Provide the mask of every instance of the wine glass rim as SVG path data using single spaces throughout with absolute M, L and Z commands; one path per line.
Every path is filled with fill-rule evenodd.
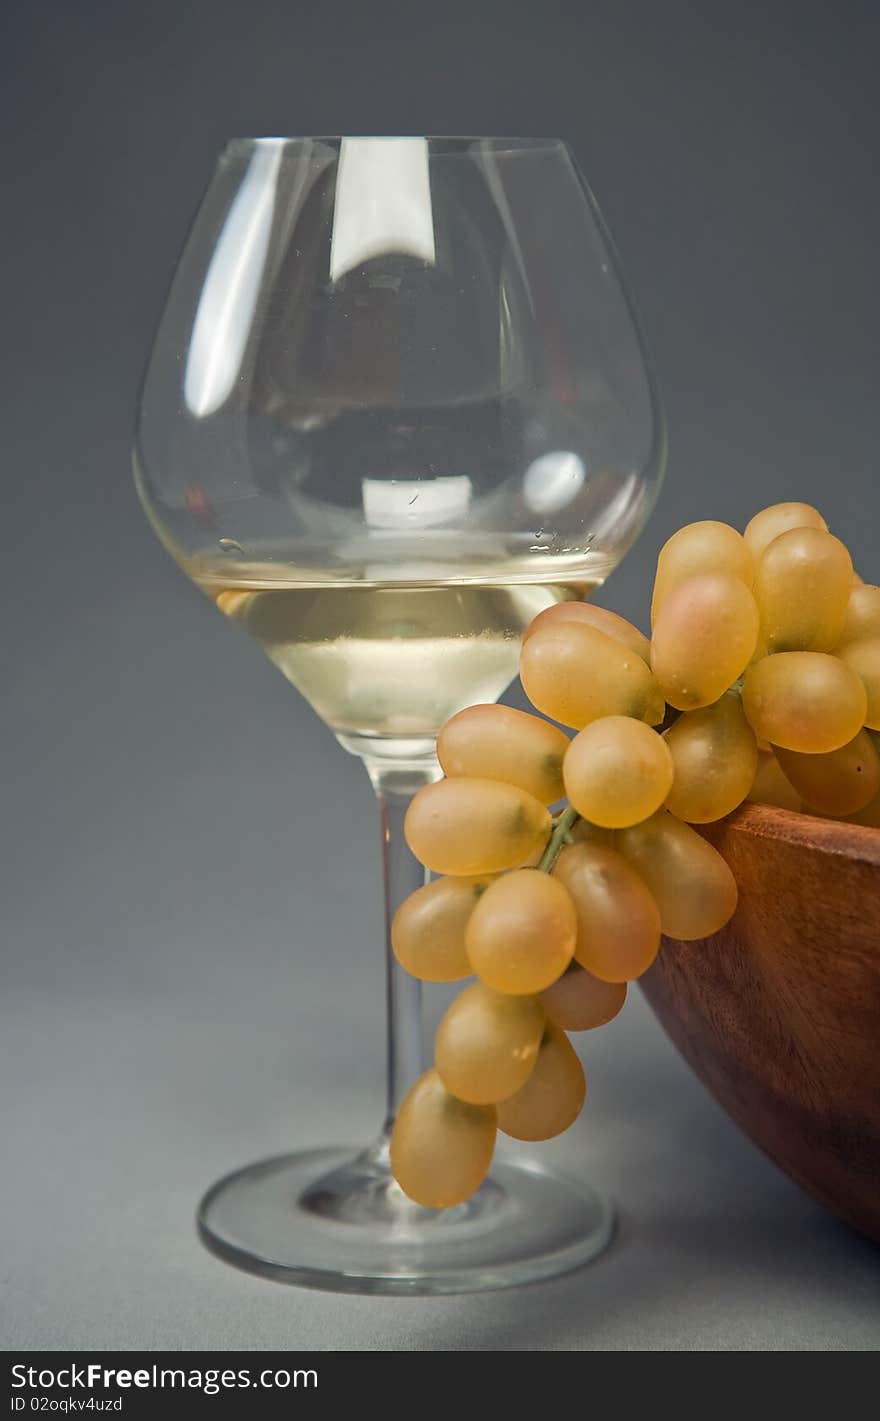
M 553 136 L 444 134 L 374 134 L 334 135 L 328 134 L 302 135 L 239 135 L 230 137 L 224 145 L 224 151 L 245 148 L 325 144 L 337 145 L 350 138 L 377 141 L 398 141 L 411 138 L 421 138 L 431 145 L 450 144 L 443 156 L 467 156 L 469 148 L 474 145 L 485 147 L 496 154 L 549 150 L 569 147 L 565 139 Z

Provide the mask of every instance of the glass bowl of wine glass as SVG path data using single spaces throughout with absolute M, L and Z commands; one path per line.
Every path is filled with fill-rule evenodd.
M 227 619 L 250 634 L 370 775 L 380 806 L 387 916 L 425 877 L 403 841 L 402 820 L 411 794 L 439 775 L 433 744 L 442 722 L 467 704 L 496 700 L 516 674 L 521 634 L 538 611 L 599 587 L 635 540 L 653 505 L 666 461 L 663 415 L 636 313 L 605 225 L 567 145 L 557 138 L 277 137 L 232 140 L 219 157 L 173 279 L 144 380 L 134 447 L 136 482 L 145 510 L 167 550 Z M 278 1279 L 344 1290 L 429 1293 L 495 1287 L 558 1273 L 593 1256 L 610 1238 L 613 1211 L 584 1181 L 563 1178 L 526 1160 L 502 1160 L 472 1201 L 435 1212 L 409 1202 L 388 1172 L 388 1138 L 398 1104 L 421 1068 L 420 990 L 389 954 L 386 925 L 389 1063 L 387 1117 L 377 1139 L 363 1150 L 304 1150 L 238 1170 L 208 1191 L 198 1214 L 203 1241 L 231 1262 Z

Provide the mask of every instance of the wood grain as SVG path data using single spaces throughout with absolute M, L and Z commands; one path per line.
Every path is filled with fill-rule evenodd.
M 753 1140 L 805 1189 L 861 1231 L 880 1241 L 880 831 L 748 804 L 729 819 L 700 829 L 730 863 L 740 889 L 739 909 L 727 927 L 710 939 L 690 943 L 665 938 L 657 963 L 641 981 L 645 994 L 668 1033 L 706 1086 Z

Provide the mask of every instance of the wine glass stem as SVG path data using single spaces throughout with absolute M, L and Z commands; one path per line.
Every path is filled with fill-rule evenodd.
M 434 760 L 409 765 L 366 765 L 376 794 L 381 823 L 385 912 L 386 996 L 387 1006 L 387 1098 L 383 1138 L 389 1138 L 400 1103 L 413 1082 L 422 1073 L 424 1061 L 421 984 L 398 964 L 391 947 L 391 925 L 395 912 L 402 901 L 426 882 L 426 871 L 409 850 L 403 830 L 406 811 L 413 794 L 424 785 L 435 781 L 441 773 Z

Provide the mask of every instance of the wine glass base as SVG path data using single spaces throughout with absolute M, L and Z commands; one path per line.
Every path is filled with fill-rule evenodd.
M 497 1161 L 491 1176 L 472 1199 L 455 1208 L 436 1212 L 416 1205 L 402 1193 L 387 1169 L 387 1146 L 383 1143 L 359 1154 L 342 1147 L 283 1155 L 252 1165 L 221 1179 L 204 1197 L 197 1214 L 199 1235 L 210 1250 L 239 1268 L 282 1282 L 340 1292 L 424 1295 L 492 1290 L 552 1277 L 591 1261 L 607 1246 L 614 1232 L 614 1209 L 589 1186 L 526 1161 Z

